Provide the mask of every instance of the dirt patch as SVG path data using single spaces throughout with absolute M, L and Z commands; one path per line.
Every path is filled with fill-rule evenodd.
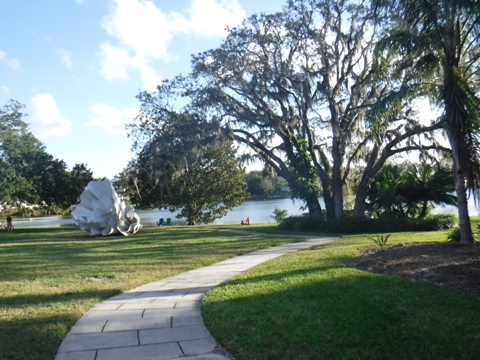
M 366 249 L 360 252 L 356 258 L 347 265 L 366 271 L 394 277 L 406 278 L 415 281 L 423 281 L 446 288 L 460 291 L 480 299 L 480 244 L 464 245 L 444 242 L 440 243 L 429 243 L 401 245 L 386 247 L 383 250 L 379 247 Z

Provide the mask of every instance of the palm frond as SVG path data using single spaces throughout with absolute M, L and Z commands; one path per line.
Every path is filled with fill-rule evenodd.
M 480 201 L 480 159 L 480 101 L 470 87 L 463 74 L 460 68 L 454 68 L 452 75 L 444 89 L 446 102 L 446 118 L 445 127 L 450 139 L 452 146 L 456 146 L 458 150 L 458 170 L 461 170 L 466 179 L 466 185 L 469 190 L 476 190 L 474 193 L 476 201 Z
M 422 89 L 422 84 L 414 84 L 412 85 L 403 85 L 388 93 L 377 101 L 368 112 L 366 118 L 367 123 L 368 123 L 373 134 L 379 134 L 384 126 L 397 119 L 403 108 L 403 105 L 405 101 L 413 99 Z

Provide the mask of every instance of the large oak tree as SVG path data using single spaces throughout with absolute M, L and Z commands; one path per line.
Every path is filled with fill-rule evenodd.
M 407 101 L 397 104 L 395 114 L 374 129 L 368 113 L 374 104 L 386 96 L 393 87 L 402 85 L 402 76 L 380 76 L 372 55 L 377 41 L 372 14 L 366 1 L 345 1 L 299 0 L 289 1 L 283 12 L 269 15 L 262 14 L 253 16 L 238 27 L 230 30 L 228 36 L 219 48 L 204 52 L 193 57 L 191 74 L 162 83 L 156 92 L 139 94 L 140 101 L 157 112 L 181 113 L 186 110 L 204 117 L 204 122 L 218 125 L 222 132 L 252 150 L 252 156 L 264 162 L 287 181 L 297 197 L 304 200 L 311 216 L 320 218 L 322 213 L 318 199 L 320 185 L 325 202 L 328 218 L 341 218 L 344 210 L 343 192 L 347 183 L 352 180 L 353 170 L 364 169 L 357 180 L 360 184 L 356 195 L 354 212 L 356 216 L 364 216 L 366 192 L 372 177 L 378 172 L 389 157 L 410 150 L 425 150 L 437 146 L 431 133 L 441 127 L 436 121 L 421 123 Z M 144 129 L 154 127 L 149 115 L 140 117 Z

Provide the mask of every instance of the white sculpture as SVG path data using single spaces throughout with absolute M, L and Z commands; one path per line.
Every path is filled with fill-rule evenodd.
M 135 234 L 141 229 L 140 218 L 135 212 L 133 206 L 126 205 L 124 201 L 120 199 L 109 180 L 101 181 L 90 181 L 84 191 L 80 196 L 80 203 L 73 209 L 72 214 L 75 224 L 80 226 L 81 229 L 86 231 L 92 236 L 100 234 L 104 236 L 120 233 L 126 236 Z

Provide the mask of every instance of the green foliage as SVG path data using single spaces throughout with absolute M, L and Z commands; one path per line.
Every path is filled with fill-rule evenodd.
M 263 180 L 262 173 L 261 171 L 251 171 L 245 175 L 245 180 L 247 184 L 247 189 L 248 193 L 252 196 L 263 196 L 264 192 L 262 185 Z
M 0 109 L 0 205 L 20 211 L 25 204 L 59 212 L 65 211 L 78 202 L 79 196 L 88 182 L 93 179 L 91 171 L 87 169 L 86 164 L 76 164 L 71 172 L 69 171 L 65 162 L 55 158 L 46 152 L 45 147 L 28 129 L 28 124 L 23 121 L 24 115 L 21 111 L 24 105 L 12 100 Z
M 419 167 L 418 165 L 386 165 L 372 180 L 372 184 L 368 190 L 367 194 L 368 198 L 367 207 L 368 211 L 378 217 L 382 216 L 395 217 L 425 217 L 428 213 L 432 205 L 456 205 L 456 197 L 450 194 L 454 191 L 454 182 L 452 172 L 448 170 L 440 168 L 435 171 L 432 166 L 426 165 Z
M 447 234 L 447 241 L 450 242 L 455 243 L 459 243 L 461 242 L 461 238 L 460 227 L 456 226 Z M 472 234 L 475 242 L 478 242 L 479 235 L 480 233 L 480 224 L 477 224 L 477 231 Z
M 320 191 L 316 170 L 312 163 L 313 156 L 309 151 L 307 140 L 299 134 L 297 134 L 294 139 L 290 139 L 294 149 L 295 149 L 294 159 L 289 162 L 290 166 L 294 169 L 293 174 L 294 180 L 292 183 L 293 196 L 303 199 L 305 199 L 311 196 L 317 197 Z
M 173 211 L 182 209 L 176 218 L 186 218 L 189 224 L 193 225 L 197 223 L 212 223 L 215 219 L 225 216 L 228 210 L 237 206 L 245 200 L 247 194 L 244 177 L 235 158 L 235 150 L 230 143 L 206 145 L 198 156 L 180 152 L 180 147 L 184 145 L 179 141 L 179 147 L 174 151 L 179 157 L 186 156 L 169 164 L 166 160 L 164 164 L 159 164 L 161 158 L 149 156 L 150 152 L 143 152 L 115 181 L 115 186 L 125 189 L 127 196 L 136 207 L 144 209 L 155 208 L 167 208 Z M 159 153 L 164 152 L 165 156 L 173 156 L 168 148 L 164 150 L 162 141 L 146 144 L 147 149 L 157 146 Z M 157 173 L 153 169 L 163 166 L 161 171 Z
M 281 188 L 287 184 L 286 180 L 282 177 L 278 176 L 276 172 L 261 170 L 254 170 L 245 174 L 245 180 L 247 184 L 247 190 L 250 195 L 255 198 L 259 198 L 263 199 L 278 196 Z
M 289 217 L 280 223 L 279 228 L 283 230 L 309 232 L 316 231 L 326 233 L 348 234 L 363 233 L 378 233 L 393 232 L 416 231 L 433 231 L 449 229 L 453 228 L 457 223 L 456 218 L 451 215 L 443 214 L 441 215 L 435 215 L 422 218 L 391 217 L 371 218 L 361 218 L 345 217 L 341 220 L 319 221 L 307 216 L 295 216 Z
M 281 209 L 277 207 L 275 207 L 272 218 L 276 221 L 274 222 L 280 223 L 286 218 L 288 214 L 288 210 L 284 209 Z
M 246 199 L 246 185 L 241 171 L 235 158 L 235 150 L 228 144 L 212 148 L 204 153 L 204 158 L 192 164 L 177 176 L 173 177 L 167 193 L 170 211 L 181 209 L 176 218 L 186 218 L 190 226 L 198 222 L 207 224 L 226 215 L 228 210 L 240 205 Z
M 443 114 L 439 120 L 446 133 L 450 145 L 456 178 L 456 193 L 463 209 L 459 210 L 460 222 L 462 229 L 462 243 L 474 243 L 467 208 L 467 189 L 472 190 L 475 197 L 480 200 L 480 173 L 480 99 L 478 95 L 478 88 L 480 61 L 480 26 L 478 1 L 445 1 L 441 0 L 423 1 L 412 0 L 394 1 L 374 0 L 373 4 L 378 12 L 377 18 L 383 18 L 387 25 L 384 39 L 380 41 L 382 48 L 390 50 L 390 54 L 395 57 L 397 68 L 411 74 L 411 83 L 427 84 L 424 92 L 434 101 L 442 106 Z
M 391 235 L 392 234 L 389 234 L 385 235 L 378 235 L 374 238 L 368 238 L 371 240 L 382 249 L 386 246 L 387 242 Z
M 460 229 L 459 227 L 454 227 L 447 235 L 447 241 L 455 243 L 460 243 L 461 238 Z

